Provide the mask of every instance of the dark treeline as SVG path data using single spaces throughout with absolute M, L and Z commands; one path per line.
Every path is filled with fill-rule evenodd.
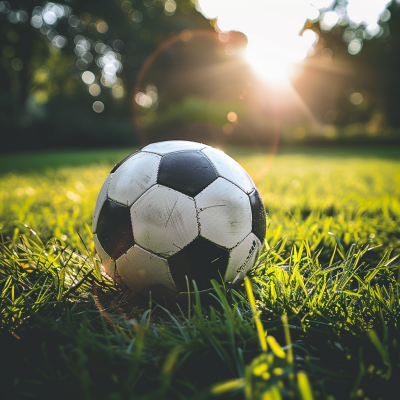
M 267 93 L 257 105 L 247 100 L 245 95 L 260 98 L 261 88 L 255 76 L 240 54 L 227 55 L 224 49 L 228 42 L 240 49 L 245 47 L 246 39 L 241 33 L 232 33 L 227 41 L 220 41 L 212 23 L 199 14 L 191 0 L 75 0 L 49 3 L 33 0 L 28 2 L 16 1 L 0 2 L 0 152 L 38 148 L 120 146 L 170 138 L 184 138 L 219 143 L 273 143 L 279 140 L 289 143 L 331 143 L 333 139 L 353 143 L 399 142 L 400 126 L 400 14 L 397 3 L 390 6 L 391 17 L 384 25 L 383 34 L 378 38 L 364 41 L 362 52 L 350 56 L 343 38 L 346 27 L 337 26 L 329 32 L 321 32 L 319 24 L 308 22 L 306 27 L 317 31 L 320 37 L 315 55 L 306 60 L 293 85 L 314 119 L 313 123 L 296 111 L 274 109 L 274 92 L 265 87 Z M 227 123 L 226 115 L 233 110 L 239 117 L 239 122 Z M 286 26 L 282 16 L 282 30 Z

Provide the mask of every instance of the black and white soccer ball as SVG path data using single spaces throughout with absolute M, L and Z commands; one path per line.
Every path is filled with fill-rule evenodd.
M 166 141 L 149 145 L 130 155 L 114 167 L 102 186 L 95 207 L 93 222 L 94 241 L 97 252 L 108 275 L 121 278 L 126 285 L 134 291 L 158 299 L 172 299 L 180 293 L 193 291 L 193 279 L 199 291 L 207 290 L 212 287 L 210 280 L 230 282 L 244 277 L 256 261 L 266 234 L 266 216 L 260 195 L 249 175 L 236 161 L 221 151 L 200 143 L 185 141 Z

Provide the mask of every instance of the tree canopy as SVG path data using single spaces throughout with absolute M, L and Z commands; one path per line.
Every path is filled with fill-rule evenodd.
M 239 33 L 224 34 L 218 27 L 218 19 L 205 19 L 195 0 L 75 0 L 55 2 L 29 1 L 0 1 L 0 57 L 0 124 L 11 148 L 134 144 L 139 130 L 155 131 L 179 128 L 188 123 L 207 123 L 220 128 L 226 127 L 226 111 L 243 109 L 238 99 L 248 86 L 255 83 L 250 70 L 240 53 L 247 43 L 246 37 Z M 350 135 L 360 132 L 368 136 L 396 135 L 400 124 L 399 110 L 400 106 L 399 58 L 400 18 L 396 1 L 380 17 L 378 32 L 365 23 L 353 24 L 331 17 L 333 12 L 340 16 L 344 6 L 343 1 L 335 1 L 327 9 L 322 8 L 319 17 L 307 21 L 303 29 L 313 30 L 319 39 L 312 53 L 302 66 L 301 77 L 292 83 L 312 114 L 329 134 L 330 127 Z M 294 117 L 281 128 L 293 135 L 308 127 Z M 253 112 L 241 111 L 241 121 L 258 119 Z M 228 95 L 217 101 L 214 95 L 223 89 L 233 95 L 231 100 Z M 281 29 L 287 29 L 284 13 L 280 22 Z M 224 65 L 219 74 L 213 74 L 218 65 Z M 250 124 L 247 129 L 257 131 L 256 124 Z M 336 68 L 340 63 L 347 68 Z M 132 112 L 136 117 L 133 125 Z

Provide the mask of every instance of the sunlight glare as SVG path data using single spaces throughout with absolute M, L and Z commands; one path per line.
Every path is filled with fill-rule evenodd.
M 299 32 L 303 29 L 305 21 L 310 17 L 315 17 L 315 9 L 308 0 L 289 0 L 285 2 L 277 2 L 273 0 L 254 0 L 245 6 L 238 0 L 199 0 L 200 11 L 209 19 L 217 18 L 218 27 L 222 32 L 239 31 L 246 35 L 248 39 L 248 44 L 246 52 L 246 57 L 256 71 L 266 79 L 275 81 L 285 79 L 287 70 L 291 63 L 304 59 L 307 55 L 310 48 L 316 41 L 317 35 L 312 31 L 308 31 L 306 35 L 299 36 Z M 285 16 L 285 25 L 282 24 L 282 16 Z
M 332 0 L 288 0 L 284 1 L 268 0 L 251 0 L 245 3 L 240 0 L 197 0 L 196 9 L 209 19 L 217 19 L 216 29 L 220 34 L 232 31 L 242 32 L 248 39 L 246 58 L 257 72 L 265 79 L 273 82 L 286 80 L 288 67 L 293 63 L 302 60 L 313 53 L 313 46 L 318 42 L 318 36 L 313 30 L 306 30 L 300 35 L 307 21 L 314 21 L 320 20 L 320 26 L 323 31 L 329 31 L 339 23 L 343 26 L 343 21 L 353 28 L 365 23 L 366 35 L 371 38 L 378 34 L 381 28 L 378 24 L 378 20 L 387 21 L 390 17 L 390 12 L 385 9 L 393 2 L 389 0 L 349 0 L 345 2 L 336 2 Z M 350 38 L 348 52 L 353 55 L 357 54 L 362 48 L 362 40 Z

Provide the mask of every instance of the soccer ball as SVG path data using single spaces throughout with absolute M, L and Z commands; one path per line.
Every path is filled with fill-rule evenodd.
M 215 279 L 220 283 L 242 279 L 256 261 L 266 234 L 266 220 L 264 208 L 260 195 L 249 175 L 236 161 L 221 151 L 200 143 L 185 141 L 166 141 L 149 145 L 127 157 L 114 167 L 101 188 L 94 210 L 93 227 L 95 247 L 107 274 L 114 278 L 118 276 L 132 291 L 157 299 L 172 299 L 181 293 L 194 291 L 193 279 L 199 291 L 209 290 L 212 286 L 210 280 Z

